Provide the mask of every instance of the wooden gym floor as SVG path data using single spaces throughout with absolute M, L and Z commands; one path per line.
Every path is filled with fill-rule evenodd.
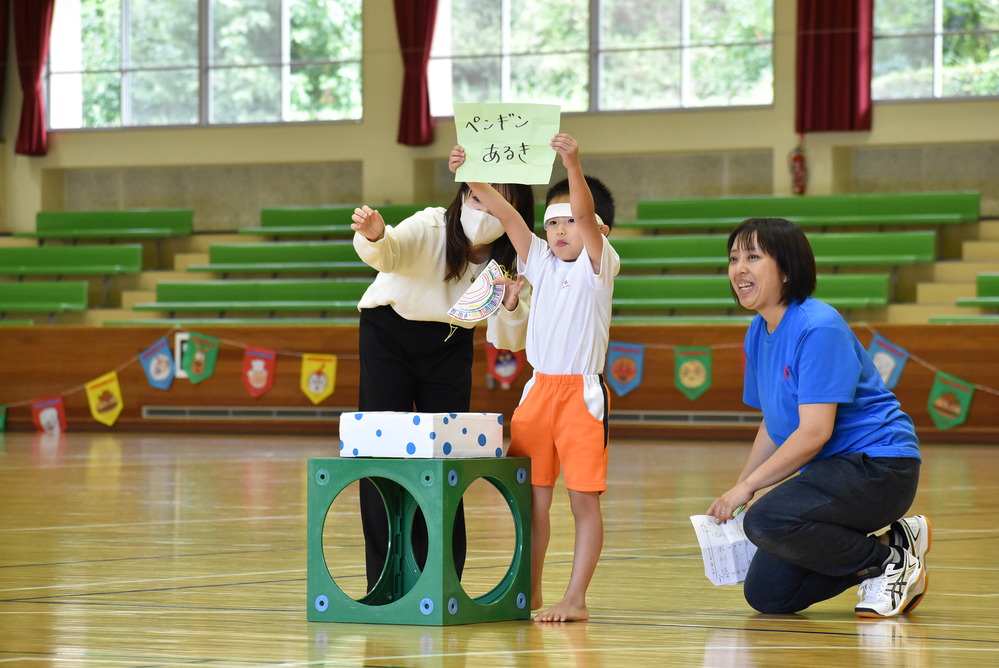
M 317 623 L 306 621 L 306 465 L 308 458 L 334 456 L 334 438 L 299 437 L 97 434 L 71 432 L 58 437 L 0 432 L 0 664 L 23 666 L 481 666 L 582 667 L 693 666 L 723 667 L 810 666 L 999 666 L 999 446 L 924 446 L 923 480 L 913 510 L 930 516 L 934 529 L 928 594 L 916 612 L 888 620 L 863 620 L 854 616 L 852 590 L 796 616 L 759 616 L 745 604 L 738 586 L 714 587 L 707 581 L 688 516 L 699 513 L 736 478 L 749 444 L 614 442 L 608 493 L 603 498 L 606 526 L 605 548 L 589 596 L 592 619 L 587 623 L 543 625 L 520 621 L 441 627 Z M 464 587 L 473 597 L 489 590 L 503 576 L 513 550 L 513 520 L 496 488 L 480 479 L 465 494 L 470 542 Z M 337 583 L 355 598 L 363 592 L 359 523 L 356 518 L 355 483 L 336 499 L 326 521 L 325 556 Z M 546 573 L 546 600 L 556 602 L 568 580 L 573 531 L 563 489 L 553 510 L 553 537 Z

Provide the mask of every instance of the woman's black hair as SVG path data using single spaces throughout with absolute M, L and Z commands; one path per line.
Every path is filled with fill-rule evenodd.
M 756 248 L 774 259 L 778 268 L 786 279 L 783 285 L 780 303 L 786 305 L 795 302 L 802 302 L 814 292 L 816 285 L 816 266 L 813 252 L 806 236 L 797 225 L 783 218 L 750 218 L 738 225 L 729 236 L 727 248 L 730 254 L 737 243 L 745 248 L 755 242 Z
M 465 271 L 469 263 L 468 256 L 471 245 L 460 223 L 461 209 L 466 197 L 472 192 L 467 183 L 461 183 L 454 199 L 446 211 L 444 217 L 446 228 L 446 266 L 445 281 L 458 279 Z M 519 213 L 532 233 L 535 219 L 535 208 L 533 188 L 529 185 L 519 184 L 494 184 L 495 188 Z M 492 243 L 491 257 L 511 275 L 516 275 L 516 252 L 507 235 L 505 233 Z

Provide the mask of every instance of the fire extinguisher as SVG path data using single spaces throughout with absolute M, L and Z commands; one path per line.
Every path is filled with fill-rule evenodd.
M 792 193 L 795 195 L 804 195 L 806 190 L 808 177 L 807 164 L 804 147 L 804 135 L 799 135 L 799 143 L 791 152 L 789 156 L 789 163 L 792 179 Z

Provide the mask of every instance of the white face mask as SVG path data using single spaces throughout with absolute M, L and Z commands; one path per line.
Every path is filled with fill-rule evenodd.
M 473 209 L 463 202 L 460 218 L 463 230 L 472 245 L 484 245 L 494 241 L 504 234 L 504 229 L 499 219 L 484 211 Z

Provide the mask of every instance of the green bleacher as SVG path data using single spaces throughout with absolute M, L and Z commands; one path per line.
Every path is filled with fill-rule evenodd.
M 794 196 L 758 196 L 668 199 L 638 201 L 635 221 L 620 221 L 615 227 L 622 229 L 635 229 L 653 232 L 685 230 L 691 231 L 709 229 L 730 230 L 745 219 L 756 217 L 784 217 L 803 227 L 861 226 L 876 227 L 905 225 L 910 226 L 932 226 L 975 221 L 979 219 L 980 193 L 973 191 L 946 192 L 872 193 Z
M 173 315 L 179 312 L 215 312 L 221 318 L 240 312 L 268 313 L 271 318 L 290 312 L 319 312 L 323 318 L 329 313 L 353 314 L 356 320 L 357 302 L 373 279 L 269 279 L 265 280 L 221 279 L 215 280 L 162 281 L 156 285 L 156 301 L 135 303 L 133 309 L 139 311 L 156 311 Z
M 654 315 L 668 316 L 693 311 L 725 311 L 727 315 L 751 315 L 749 311 L 741 307 L 734 298 L 727 275 L 624 275 L 616 278 L 612 304 L 613 316 L 639 316 L 647 319 Z M 840 309 L 865 308 L 889 304 L 889 274 L 820 274 L 817 279 L 816 298 Z
M 7 319 L 8 314 L 45 313 L 50 314 L 50 322 L 55 322 L 55 315 L 70 311 L 85 311 L 88 306 L 88 283 L 84 281 L 18 281 L 16 282 L 0 282 L 0 319 Z M 21 324 L 27 324 L 22 319 Z
M 976 296 L 956 299 L 956 306 L 980 309 L 992 309 L 999 308 L 999 272 L 982 272 L 976 276 Z M 931 316 L 930 322 L 936 324 L 999 324 L 999 314 L 993 313 L 980 313 L 976 314 L 937 315 Z
M 936 260 L 936 233 L 931 230 L 907 231 L 839 233 L 811 233 L 807 235 L 819 266 L 899 266 Z M 727 263 L 727 234 L 702 235 L 686 234 L 667 235 L 611 236 L 611 242 L 621 257 L 622 268 L 653 272 L 672 269 L 701 268 L 723 268 Z
M 374 271 L 357 256 L 351 241 L 295 241 L 289 242 L 276 241 L 257 243 L 215 243 L 209 249 L 209 262 L 188 264 L 189 271 L 222 273 L 269 273 L 274 274 L 308 272 L 374 275 Z
M 261 209 L 259 226 L 239 228 L 238 233 L 269 236 L 276 239 L 283 237 L 319 236 L 323 238 L 353 236 L 351 216 L 358 204 L 343 204 L 345 205 L 268 207 Z M 371 207 L 378 210 L 388 225 L 393 225 L 431 205 L 421 204 L 400 205 L 396 204 L 385 204 Z

